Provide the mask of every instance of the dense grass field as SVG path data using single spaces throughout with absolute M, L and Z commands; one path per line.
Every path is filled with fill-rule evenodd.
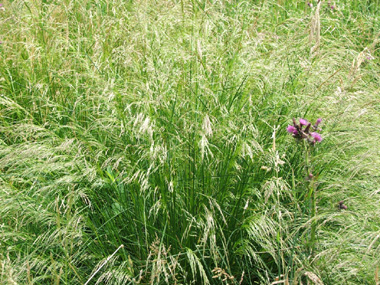
M 0 284 L 380 284 L 380 0 L 326 1 L 243 0 L 9 0 L 1 3 L 0 16 Z M 311 133 L 314 123 L 320 118 L 322 123 Z M 312 122 L 299 127 L 300 118 Z M 315 141 L 317 131 L 323 140 Z

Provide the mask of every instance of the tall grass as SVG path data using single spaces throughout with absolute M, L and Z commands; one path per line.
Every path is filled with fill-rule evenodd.
M 53 1 L 6 1 L 1 11 L 0 120 L 0 283 L 13 284 L 244 284 L 298 283 L 353 284 L 378 282 L 380 239 L 378 118 L 379 108 L 379 20 L 377 3 L 335 1 L 333 10 L 325 1 L 311 9 L 302 1 L 102 1 L 57 0 Z M 303 147 L 285 131 L 293 118 L 323 119 L 323 141 L 315 147 L 311 163 L 317 180 L 315 208 L 309 204 Z M 315 235 L 314 251 L 309 252 L 310 238 Z M 337 208 L 341 199 L 348 206 L 347 210 Z

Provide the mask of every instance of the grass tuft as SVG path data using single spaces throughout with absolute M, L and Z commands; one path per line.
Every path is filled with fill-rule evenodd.
M 342 284 L 370 284 L 379 282 L 380 235 L 378 114 L 379 110 L 379 6 L 377 1 L 323 1 L 313 7 L 299 1 L 114 1 L 57 0 L 53 1 L 5 1 L 0 12 L 0 178 L 0 284 L 271 284 L 289 283 Z M 293 118 L 322 119 L 322 142 L 316 144 L 311 155 L 305 161 L 304 144 L 296 142 L 286 130 Z M 311 165 L 315 179 L 312 188 L 307 177 Z

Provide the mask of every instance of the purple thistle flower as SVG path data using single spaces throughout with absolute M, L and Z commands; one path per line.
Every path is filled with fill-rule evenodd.
M 315 131 L 319 131 L 322 130 L 318 128 L 319 124 L 323 121 L 322 120 L 321 118 L 318 118 L 316 122 L 312 127 L 313 130 Z
M 297 133 L 298 135 L 298 133 L 297 129 L 293 126 L 289 125 L 287 128 L 287 130 L 288 132 L 296 135 Z
M 331 9 L 332 10 L 336 9 L 335 8 L 332 4 Z
M 300 125 L 308 125 L 308 121 L 305 119 L 301 118 L 300 121 L 299 119 Z
M 321 142 L 322 140 L 322 138 L 320 134 L 315 132 L 312 132 L 310 135 L 314 138 L 314 142 Z
M 345 204 L 344 206 L 344 201 L 340 201 L 339 204 L 338 208 L 341 209 L 347 210 L 347 206 Z
M 321 118 L 318 118 L 316 123 L 314 126 L 305 119 L 303 118 L 299 119 L 299 123 L 296 122 L 295 118 L 293 118 L 293 125 L 289 125 L 286 129 L 288 133 L 292 134 L 293 138 L 297 139 L 299 141 L 304 139 L 308 141 L 310 143 L 314 145 L 316 142 L 320 142 L 322 141 L 322 137 L 319 133 L 315 132 L 311 132 L 312 130 L 316 131 L 320 131 L 320 129 L 318 129 L 318 124 L 320 124 L 322 120 Z M 307 126 L 304 128 L 303 130 L 303 126 Z

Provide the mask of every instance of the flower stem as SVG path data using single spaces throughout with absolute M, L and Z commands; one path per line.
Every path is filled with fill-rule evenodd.
M 306 167 L 305 165 L 306 174 L 310 179 L 309 184 L 309 188 L 308 199 L 311 210 L 311 228 L 309 244 L 309 248 L 312 254 L 314 251 L 315 243 L 316 227 L 316 223 L 315 219 L 316 213 L 316 187 L 315 178 L 312 174 L 312 168 L 310 165 L 310 158 L 311 154 L 307 144 L 305 140 L 304 142 L 305 152 L 305 159 Z
M 310 244 L 311 253 L 315 252 L 314 251 L 315 243 L 316 227 L 316 223 L 315 219 L 316 215 L 316 186 L 315 188 L 314 178 L 312 178 L 311 182 L 310 180 L 311 204 L 311 214 L 312 220 L 311 225 Z

